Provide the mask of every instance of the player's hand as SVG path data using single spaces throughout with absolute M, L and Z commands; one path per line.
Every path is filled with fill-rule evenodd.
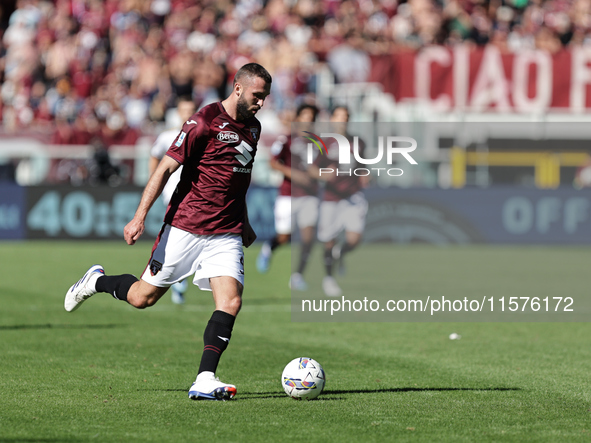
M 333 172 L 323 172 L 319 180 L 321 180 L 327 183 L 334 182 L 337 177 L 336 170 L 338 169 L 336 168 L 335 167 Z
M 145 225 L 143 221 L 137 220 L 134 218 L 125 226 L 124 231 L 124 238 L 128 245 L 133 245 L 140 237 L 143 233 L 145 229 Z
M 243 246 L 247 248 L 256 240 L 257 236 L 255 232 L 249 223 L 246 221 L 243 228 L 242 234 L 242 238 Z
M 309 186 L 313 183 L 313 178 L 308 174 L 304 172 L 297 170 L 293 169 L 291 173 L 291 180 L 292 182 L 304 187 Z
M 338 165 L 331 164 L 322 170 L 315 165 L 310 165 L 308 171 L 308 175 L 314 180 L 318 180 L 327 183 L 333 181 L 337 176 L 335 171 L 338 169 Z M 331 168 L 333 172 L 328 172 Z
M 370 184 L 370 180 L 369 176 L 360 176 L 359 178 L 360 184 L 362 188 L 368 188 Z

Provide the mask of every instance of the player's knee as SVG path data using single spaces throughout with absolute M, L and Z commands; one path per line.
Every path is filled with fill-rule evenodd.
M 278 243 L 280 244 L 284 244 L 289 242 L 291 238 L 291 235 L 289 234 L 279 234 L 277 237 Z
M 128 297 L 128 303 L 134 307 L 138 309 L 145 309 L 154 305 L 158 299 L 158 297 L 149 295 L 145 296 L 140 296 Z
M 128 303 L 134 307 L 138 309 L 144 309 L 150 306 L 151 306 L 146 299 L 145 299 L 128 298 Z
M 241 308 L 242 304 L 242 298 L 239 296 L 230 299 L 226 301 L 225 306 L 225 311 L 233 315 L 237 315 Z
M 358 246 L 361 241 L 361 236 L 359 235 L 355 237 L 354 237 L 347 241 L 347 242 L 351 248 Z
M 238 296 L 240 297 L 235 297 L 230 301 L 231 307 L 235 309 L 237 311 L 239 311 L 242 305 L 242 297 Z

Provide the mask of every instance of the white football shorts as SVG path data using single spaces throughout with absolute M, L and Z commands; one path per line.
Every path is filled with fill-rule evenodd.
M 194 274 L 193 283 L 203 290 L 211 290 L 208 278 L 223 276 L 229 276 L 234 278 L 244 285 L 244 259 L 241 236 L 237 234 L 225 234 L 201 235 L 193 234 L 165 224 L 154 245 L 151 258 L 142 276 L 142 280 L 157 287 L 167 287 Z
M 173 195 L 180 180 L 183 166 L 181 166 L 170 176 L 166 184 L 161 193 L 164 205 L 167 207 Z
M 359 192 L 346 199 L 338 201 L 321 201 L 318 228 L 318 240 L 322 242 L 327 242 L 335 239 L 343 229 L 347 232 L 362 233 L 365 226 L 365 220 L 368 208 L 367 201 L 362 193 Z
M 292 230 L 292 214 L 298 227 L 300 229 L 316 225 L 318 218 L 318 211 L 319 201 L 316 196 L 310 196 L 294 197 L 281 195 L 276 198 L 274 210 L 275 220 L 275 229 L 278 234 L 291 234 Z

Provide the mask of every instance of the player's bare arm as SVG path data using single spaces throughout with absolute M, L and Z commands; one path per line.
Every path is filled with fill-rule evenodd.
M 180 167 L 180 163 L 166 155 L 160 162 L 158 166 L 152 175 L 145 188 L 140 202 L 133 219 L 124 227 L 124 238 L 129 245 L 133 245 L 140 237 L 143 233 L 145 228 L 145 219 L 150 209 L 161 193 L 170 176 Z
M 309 176 L 314 179 L 325 182 L 330 182 L 336 178 L 336 173 L 334 170 L 331 172 L 325 170 L 330 168 L 325 168 L 320 175 L 320 168 L 313 164 L 309 166 L 308 171 Z
M 292 171 L 291 172 L 291 167 L 286 166 L 284 163 L 276 159 L 272 158 L 269 161 L 269 166 L 273 169 L 278 171 L 282 174 L 289 179 L 291 179 Z
M 271 168 L 278 171 L 283 174 L 286 178 L 290 179 L 292 182 L 303 186 L 307 186 L 311 184 L 313 180 L 308 174 L 304 172 L 285 165 L 285 164 L 280 161 L 272 158 L 269 162 Z
M 149 176 L 151 177 L 152 175 L 155 171 L 160 161 L 160 159 L 156 157 L 152 156 L 150 156 L 148 168 L 149 170 Z
M 366 176 L 360 176 L 359 179 L 361 187 L 365 189 L 366 188 L 368 188 L 370 184 L 370 177 Z

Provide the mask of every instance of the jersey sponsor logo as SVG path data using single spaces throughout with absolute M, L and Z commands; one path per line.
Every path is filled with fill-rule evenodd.
M 227 126 L 229 123 L 227 122 L 222 123 L 224 124 L 217 126 L 221 129 L 224 129 L 226 125 Z
M 233 172 L 244 173 L 251 173 L 252 169 L 250 168 L 246 168 L 234 167 L 233 170 Z
M 225 143 L 229 143 L 238 142 L 239 140 L 239 136 L 235 132 L 229 131 L 222 131 L 218 133 L 217 138 L 220 141 Z
M 197 124 L 197 121 L 193 120 L 190 120 L 185 123 L 188 125 Z
M 244 166 L 251 162 L 253 158 L 252 152 L 254 148 L 245 142 L 243 141 L 238 145 L 233 147 L 241 153 L 237 155 L 234 157 Z
M 149 268 L 150 268 L 150 272 L 152 276 L 155 276 L 162 268 L 162 263 L 159 262 L 155 260 L 151 260 Z
M 186 136 L 186 133 L 182 131 L 181 132 L 178 138 L 179 139 L 175 142 L 175 146 L 180 147 L 182 144 Z

